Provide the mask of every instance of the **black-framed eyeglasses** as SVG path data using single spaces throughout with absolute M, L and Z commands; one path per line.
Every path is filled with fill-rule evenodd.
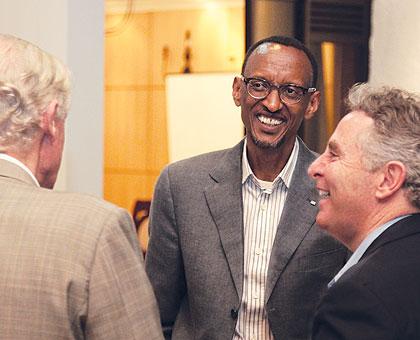
M 266 80 L 258 78 L 249 78 L 242 76 L 242 79 L 246 85 L 247 92 L 252 98 L 260 100 L 266 98 L 271 92 L 274 88 L 278 91 L 280 100 L 286 104 L 295 104 L 301 101 L 302 98 L 308 93 L 313 93 L 317 89 L 312 87 L 308 88 L 293 84 L 286 84 L 276 85 L 271 83 Z

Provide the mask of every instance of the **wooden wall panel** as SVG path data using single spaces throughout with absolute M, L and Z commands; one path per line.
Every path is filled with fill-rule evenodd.
M 151 14 L 135 14 L 129 23 L 125 26 L 123 31 L 105 36 L 105 82 L 106 86 L 123 85 L 136 85 L 140 84 L 149 85 L 149 68 L 150 58 L 149 47 L 151 42 L 150 21 Z M 121 15 L 106 16 L 106 24 L 110 21 L 114 22 L 121 19 Z
M 148 162 L 151 169 L 158 170 L 160 171 L 168 162 L 168 138 L 167 127 L 166 104 L 166 98 L 165 87 L 163 86 L 156 87 L 153 92 L 151 98 L 151 107 L 155 113 L 150 116 L 150 131 L 149 155 Z
M 151 128 L 147 113 L 148 113 L 150 90 L 146 89 L 132 90 L 126 90 L 124 91 L 111 89 L 106 91 L 106 95 L 105 138 L 105 170 L 108 168 L 117 168 L 148 169 L 148 153 L 149 141 L 148 134 Z
M 126 172 L 120 173 L 107 173 L 104 175 L 106 184 L 104 194 L 108 197 L 113 197 L 118 205 L 127 209 L 131 212 L 134 206 L 134 203 L 136 199 L 149 200 L 152 196 L 155 183 L 159 172 L 149 172 L 134 174 L 136 173 L 131 174 Z
M 184 65 L 183 55 L 184 45 L 184 37 L 187 30 L 191 31 L 192 61 L 192 72 L 230 72 L 240 70 L 245 48 L 244 8 L 226 8 L 215 10 L 195 10 L 171 12 L 160 12 L 154 13 L 151 22 L 154 39 L 152 53 L 154 81 L 163 81 L 161 69 L 165 69 L 169 73 L 180 73 Z M 162 64 L 162 51 L 165 46 L 169 48 L 169 54 L 166 68 Z
M 220 8 L 216 10 L 190 10 L 132 14 L 130 21 L 123 31 L 105 36 L 105 113 L 104 198 L 131 211 L 136 199 L 150 200 L 157 177 L 168 161 L 168 145 L 166 111 L 165 74 L 180 72 L 184 64 L 183 57 L 185 31 L 190 29 L 192 37 L 192 72 L 240 72 L 245 43 L 244 8 Z M 121 19 L 121 15 L 107 15 L 105 24 L 110 27 Z M 198 116 L 201 110 L 197 107 Z

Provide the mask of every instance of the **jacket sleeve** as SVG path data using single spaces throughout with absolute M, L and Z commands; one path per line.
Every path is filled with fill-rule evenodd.
M 342 282 L 339 281 L 329 289 L 318 308 L 317 312 L 315 316 L 312 340 L 328 340 L 332 339 L 349 340 L 384 340 L 399 339 L 397 322 L 375 291 L 372 291 L 365 283 L 354 280 L 346 280 Z
M 122 209 L 116 208 L 111 210 L 97 242 L 95 254 L 92 262 L 88 286 L 88 303 L 85 333 L 85 339 L 138 339 L 145 340 L 163 338 L 159 320 L 158 310 L 152 288 L 145 272 L 143 260 L 136 235 L 133 223 L 129 214 Z
M 160 312 L 162 327 L 164 331 L 165 338 L 170 339 L 172 334 L 172 329 L 178 314 L 182 300 L 186 293 L 186 287 L 182 257 L 179 241 L 175 210 L 175 205 L 171 188 L 169 169 L 167 166 L 163 171 L 158 180 L 156 185 L 150 213 L 149 226 L 150 237 L 146 257 L 146 270 L 152 284 L 157 299 Z

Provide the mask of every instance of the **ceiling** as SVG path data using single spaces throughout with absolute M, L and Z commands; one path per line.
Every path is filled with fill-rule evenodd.
M 131 3 L 133 12 L 148 12 L 169 10 L 190 9 L 224 7 L 243 7 L 246 0 L 105 0 L 105 9 L 107 14 L 116 13 L 125 13 L 130 7 Z

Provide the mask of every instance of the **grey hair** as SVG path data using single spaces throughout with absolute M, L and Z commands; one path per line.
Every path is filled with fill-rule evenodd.
M 350 111 L 362 111 L 374 120 L 374 130 L 363 138 L 362 149 L 365 155 L 364 164 L 369 171 L 374 171 L 390 161 L 400 161 L 406 166 L 407 174 L 404 186 L 407 190 L 407 197 L 414 207 L 420 208 L 420 96 L 400 89 L 383 86 L 375 88 L 366 84 L 356 84 L 350 89 L 347 101 L 347 105 Z
M 39 128 L 41 114 L 55 98 L 58 103 L 58 118 L 65 118 L 69 109 L 70 95 L 70 74 L 68 70 L 59 60 L 27 41 L 8 35 L 0 34 L 0 153 L 15 148 L 22 150 L 29 147 Z

